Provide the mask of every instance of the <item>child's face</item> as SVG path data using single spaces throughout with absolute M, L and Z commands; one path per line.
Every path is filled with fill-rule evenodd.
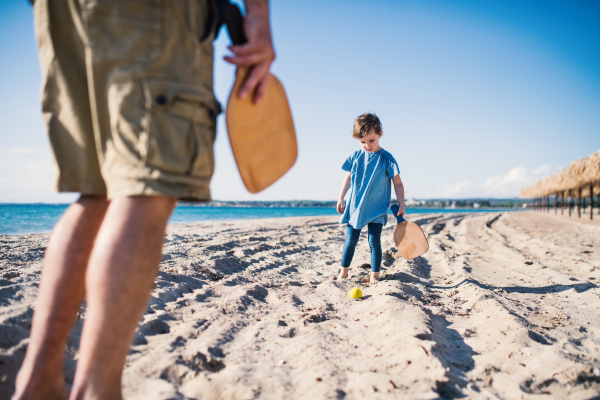
M 360 143 L 362 149 L 366 151 L 371 153 L 376 152 L 380 150 L 379 141 L 381 137 L 381 132 L 377 133 L 372 129 L 365 137 L 358 139 Z

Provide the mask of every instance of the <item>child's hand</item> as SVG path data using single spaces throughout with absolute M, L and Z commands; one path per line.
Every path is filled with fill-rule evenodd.
M 404 216 L 405 212 L 405 208 L 404 203 L 401 208 L 399 210 L 397 216 Z
M 345 204 L 343 200 L 338 200 L 337 207 L 337 211 L 339 214 L 343 214 L 345 208 Z

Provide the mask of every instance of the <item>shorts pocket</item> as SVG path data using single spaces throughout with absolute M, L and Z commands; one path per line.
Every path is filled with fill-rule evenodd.
M 165 172 L 196 177 L 212 177 L 214 166 L 213 146 L 216 132 L 216 113 L 209 105 L 203 87 L 197 87 L 193 84 L 174 82 L 172 80 L 154 79 L 144 81 L 144 90 L 146 101 L 145 133 L 147 134 L 147 145 L 144 160 L 147 166 L 155 168 Z
M 92 51 L 92 55 L 95 60 L 132 60 L 138 62 L 151 61 L 161 54 L 164 11 L 164 2 L 160 0 L 87 0 L 83 10 L 83 17 L 90 47 Z

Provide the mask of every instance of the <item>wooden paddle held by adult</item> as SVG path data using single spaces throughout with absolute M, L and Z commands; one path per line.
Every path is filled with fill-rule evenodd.
M 237 55 L 234 50 L 247 43 L 244 27 L 244 20 L 239 9 L 236 5 L 226 2 L 225 9 L 221 7 L 224 21 L 234 46 L 230 47 L 236 57 L 226 57 L 226 60 L 237 65 L 236 78 L 228 100 L 226 111 L 226 121 L 229 139 L 239 172 L 246 187 L 252 193 L 257 193 L 265 189 L 282 177 L 294 164 L 297 158 L 297 141 L 292 117 L 286 94 L 280 81 L 270 73 L 259 82 L 253 82 L 258 79 L 255 68 L 264 68 L 264 65 L 254 65 L 252 55 L 239 50 Z M 248 86 L 256 84 L 251 93 L 248 93 Z
M 394 204 L 390 207 L 397 220 L 398 224 L 394 232 L 394 242 L 401 256 L 406 259 L 412 259 L 420 256 L 428 251 L 428 242 L 421 228 L 416 224 L 412 222 L 406 221 L 403 217 L 398 215 L 399 209 L 398 205 Z

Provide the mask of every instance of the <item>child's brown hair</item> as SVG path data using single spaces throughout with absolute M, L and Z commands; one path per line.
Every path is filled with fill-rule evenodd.
M 363 138 L 370 133 L 371 129 L 377 134 L 382 133 L 382 126 L 380 121 L 378 117 L 373 113 L 364 113 L 356 118 L 354 122 L 352 136 L 357 139 Z

